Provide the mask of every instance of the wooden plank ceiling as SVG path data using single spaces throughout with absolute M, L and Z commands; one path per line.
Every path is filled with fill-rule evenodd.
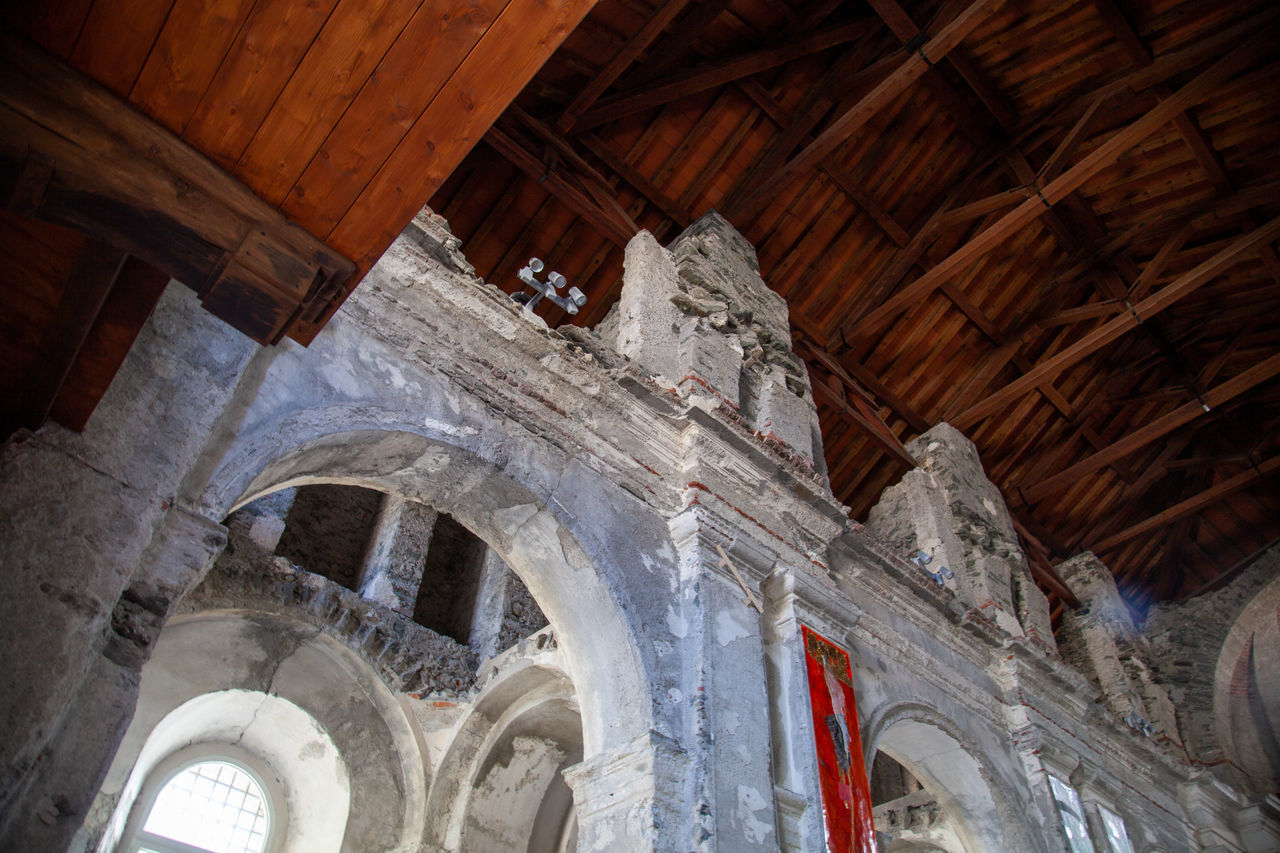
M 481 276 L 514 291 L 516 270 L 533 254 L 544 259 L 591 298 L 575 322 L 595 324 L 619 295 L 622 245 L 639 226 L 666 240 L 710 208 L 722 212 L 758 247 L 763 276 L 791 305 L 793 329 L 815 379 L 833 488 L 860 518 L 905 468 L 900 444 L 945 419 L 975 439 L 989 474 L 1013 507 L 1025 544 L 1052 592 L 1051 564 L 1084 548 L 1098 551 L 1136 609 L 1226 582 L 1255 552 L 1280 538 L 1280 378 L 1280 156 L 1280 9 L 1265 0 L 811 0 L 601 0 L 430 201 L 449 221 Z
M 41 424 L 50 413 L 69 426 L 82 427 L 170 275 L 199 292 L 206 307 L 259 342 L 310 341 L 358 281 L 592 6 L 592 0 L 52 0 L 42 3 L 6 4 L 0 66 L 0 196 L 8 201 L 0 225 L 0 249 L 8 260 L 0 293 L 0 367 L 0 435 Z

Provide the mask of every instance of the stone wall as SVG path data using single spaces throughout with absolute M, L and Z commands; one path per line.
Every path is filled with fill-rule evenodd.
M 10 640 L 32 658 L 6 668 L 13 725 L 4 752 L 10 823 L 0 829 L 0 848 L 63 849 L 95 796 L 137 694 L 137 671 L 180 600 L 186 626 L 203 614 L 250 613 L 257 628 L 231 638 L 271 645 L 270 627 L 338 650 L 386 727 L 383 776 L 419 792 L 378 830 L 407 849 L 468 849 L 468 841 L 526 847 L 535 837 L 588 850 L 823 850 L 825 836 L 800 628 L 806 624 L 848 651 L 867 765 L 881 749 L 918 779 L 925 794 L 900 806 L 897 830 L 936 845 L 1036 853 L 1068 849 L 1048 779 L 1074 784 L 1088 807 L 1104 804 L 1122 814 L 1139 849 L 1245 849 L 1237 820 L 1258 803 L 1199 774 L 1172 742 L 1146 737 L 1096 701 L 1105 688 L 1058 656 L 1006 511 L 966 438 L 942 424 L 911 446 L 923 465 L 890 489 L 865 528 L 849 519 L 826 485 L 808 380 L 791 351 L 783 302 L 761 282 L 750 246 L 719 216 L 704 218 L 666 250 L 644 233 L 629 246 L 622 302 L 599 330 L 556 330 L 473 276 L 439 218 L 423 213 L 310 347 L 233 347 L 186 292 L 171 292 L 83 437 L 50 428 L 5 447 L 2 548 L 15 598 L 4 603 Z M 361 570 L 349 590 L 268 555 L 288 528 L 287 491 L 320 483 L 364 486 L 387 495 L 373 512 Z M 398 523 L 408 505 L 449 516 L 490 550 L 478 565 L 466 643 L 412 625 L 426 514 Z M 318 711 L 358 754 L 359 736 L 335 702 Z M 224 563 L 207 573 L 225 540 L 221 520 L 248 503 Z M 542 620 L 551 625 L 505 652 L 496 647 Z M 17 633 L 32 622 L 48 629 L 49 649 Z M 257 656 L 251 683 L 270 686 L 270 667 Z M 166 427 L 139 443 L 137 422 Z M 520 779 L 535 779 L 536 797 L 515 791 Z

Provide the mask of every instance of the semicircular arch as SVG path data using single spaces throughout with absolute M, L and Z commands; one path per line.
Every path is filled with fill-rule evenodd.
M 612 563 L 612 556 L 592 527 L 611 523 L 601 501 L 576 516 L 564 508 L 570 496 L 557 497 L 546 470 L 506 460 L 507 467 L 526 472 L 521 479 L 470 449 L 423 430 L 394 429 L 362 410 L 341 418 L 328 409 L 322 418 L 312 413 L 276 424 L 269 444 L 247 440 L 223 456 L 226 462 L 213 476 L 202 503 L 218 517 L 280 488 L 318 483 L 358 485 L 422 502 L 448 513 L 497 552 L 526 585 L 555 630 L 574 684 L 592 684 L 592 690 L 580 696 L 584 745 L 588 755 L 646 734 L 653 728 L 652 706 L 647 700 L 650 691 L 639 639 L 627 616 L 625 579 Z M 359 427 L 362 420 L 370 427 L 331 431 L 334 422 Z M 581 519 L 592 512 L 591 526 Z
M 968 853 L 1017 849 L 1031 850 L 1030 839 L 1035 837 L 1023 824 L 1011 798 L 998 782 L 990 764 L 977 744 L 954 722 L 930 707 L 914 702 L 904 702 L 883 706 L 874 713 L 866 728 L 866 741 L 870 748 L 865 751 L 868 774 L 877 752 L 883 751 L 910 771 L 930 794 L 936 796 L 944 811 L 957 821 L 957 833 Z

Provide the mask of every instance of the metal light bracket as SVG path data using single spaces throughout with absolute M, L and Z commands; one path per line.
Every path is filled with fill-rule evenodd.
M 545 268 L 543 262 L 536 257 L 530 259 L 527 265 L 518 271 L 517 276 L 527 286 L 533 289 L 533 294 L 521 292 L 513 295 L 514 300 L 523 304 L 524 309 L 531 312 L 544 297 L 571 315 L 576 315 L 581 307 L 587 301 L 587 297 L 577 287 L 570 287 L 566 295 L 562 296 L 556 292 L 567 284 L 566 278 L 556 270 L 549 273 L 546 282 L 541 281 L 535 276 Z

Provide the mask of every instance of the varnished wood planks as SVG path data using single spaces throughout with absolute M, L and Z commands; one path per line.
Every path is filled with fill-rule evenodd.
M 459 3 L 424 2 L 392 47 L 294 183 L 280 208 L 314 234 L 329 234 L 407 134 L 415 128 L 430 105 L 507 4 L 507 0 L 463 0 Z M 421 140 L 419 160 L 435 160 L 434 141 Z M 457 162 L 451 161 L 441 170 L 447 174 Z
M 106 87 L 118 96 L 126 97 L 133 86 L 175 0 L 95 0 L 90 7 L 70 58 L 71 64 Z
M 290 0 L 258 0 L 182 133 L 184 140 L 227 170 L 232 169 L 336 5 L 337 0 L 315 0 L 301 4 Z
M 361 266 L 372 264 L 399 231 L 400 223 L 408 221 L 485 132 L 501 112 L 593 4 L 593 0 L 539 1 L 507 6 L 468 55 L 368 183 L 338 225 L 327 235 L 332 244 L 354 254 Z
M 174 4 L 128 96 L 129 101 L 175 134 L 181 135 L 218 71 L 254 4 L 254 0 L 209 0 L 200 3 L 186 0 Z M 86 37 L 96 41 L 101 37 L 92 30 Z
M 424 100 L 436 90 L 420 70 L 429 61 L 443 72 L 456 63 L 457 55 L 444 45 L 450 36 L 468 47 L 475 42 L 466 33 L 487 25 L 489 18 L 469 7 L 417 0 L 380 0 L 372 3 L 347 0 L 338 4 L 286 83 L 273 109 L 265 116 L 234 167 L 234 173 L 271 204 L 280 206 L 326 138 L 333 133 L 361 94 L 365 99 L 343 129 L 364 121 L 363 133 L 396 139 L 396 116 L 413 111 L 412 97 L 406 104 L 403 93 L 416 90 Z M 329 156 L 353 150 L 355 140 L 338 135 Z M 368 103 L 382 105 L 381 114 L 369 115 Z M 311 220 L 291 210 L 292 215 L 310 229 Z M 413 52 L 413 60 L 405 62 L 405 53 Z M 381 90 L 399 85 L 394 93 Z

